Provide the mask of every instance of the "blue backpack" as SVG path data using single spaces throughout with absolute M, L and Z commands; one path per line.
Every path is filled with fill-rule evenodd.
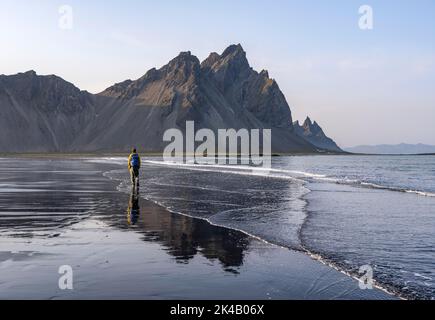
M 139 167 L 140 160 L 139 159 L 139 155 L 137 154 L 133 154 L 131 158 L 131 160 L 130 165 L 135 168 Z

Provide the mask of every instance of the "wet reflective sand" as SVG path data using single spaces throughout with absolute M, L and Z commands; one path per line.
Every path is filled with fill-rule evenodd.
M 15 299 L 68 299 L 72 298 L 89 299 L 103 298 L 142 299 L 371 299 L 387 299 L 392 297 L 378 290 L 360 290 L 356 281 L 312 259 L 304 254 L 265 243 L 233 230 L 212 226 L 206 222 L 171 213 L 158 206 L 133 195 L 116 191 L 116 183 L 103 176 L 104 172 L 114 169 L 110 165 L 91 163 L 78 159 L 51 160 L 41 159 L 0 159 L 0 298 Z M 73 270 L 73 290 L 60 290 L 58 268 L 63 265 L 70 265 Z

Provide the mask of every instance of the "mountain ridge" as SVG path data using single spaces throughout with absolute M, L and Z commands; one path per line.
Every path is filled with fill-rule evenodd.
M 121 152 L 129 150 L 133 145 L 144 151 L 159 152 L 165 147 L 162 137 L 165 129 L 176 128 L 183 129 L 186 121 L 195 121 L 196 128 L 225 129 L 255 129 L 270 128 L 272 132 L 272 151 L 279 153 L 308 152 L 319 152 L 322 148 L 313 144 L 303 137 L 296 134 L 289 105 L 275 80 L 270 78 L 267 71 L 256 72 L 250 65 L 241 44 L 229 46 L 222 54 L 212 53 L 202 62 L 189 51 L 183 52 L 159 69 L 152 68 L 137 80 L 126 80 L 115 84 L 97 94 L 91 94 L 56 76 L 39 76 L 33 71 L 11 76 L 0 76 L 0 111 L 4 116 L 0 133 L 13 139 L 4 139 L 0 146 L 1 152 L 30 152 L 34 151 L 73 152 Z M 25 142 L 27 136 L 34 136 L 30 143 Z M 21 122 L 21 126 L 12 126 Z
M 293 125 L 295 129 L 295 133 L 301 137 L 302 137 L 317 147 L 323 149 L 333 152 L 343 152 L 343 150 L 330 138 L 325 134 L 323 130 L 320 126 L 316 121 L 313 122 L 308 116 L 302 125 L 300 125 L 299 121 L 294 121 Z

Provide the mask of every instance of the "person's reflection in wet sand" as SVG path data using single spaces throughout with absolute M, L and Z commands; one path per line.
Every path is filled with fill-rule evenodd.
M 142 241 L 159 243 L 164 246 L 167 253 L 174 257 L 177 263 L 188 264 L 195 256 L 200 255 L 211 261 L 219 261 L 225 271 L 231 273 L 238 274 L 238 268 L 243 265 L 244 255 L 245 251 L 248 250 L 250 239 L 247 235 L 237 231 L 211 225 L 205 221 L 169 212 L 163 208 L 141 198 L 133 189 L 128 199 L 127 218 L 127 225 L 125 222 L 125 216 L 120 220 L 116 219 L 117 215 L 102 215 L 106 219 L 112 219 L 112 225 L 122 228 L 134 228 L 134 231 L 143 234 Z
M 140 208 L 138 195 L 134 192 L 132 192 L 130 196 L 127 212 L 127 222 L 129 226 L 133 226 L 137 224 L 140 214 Z

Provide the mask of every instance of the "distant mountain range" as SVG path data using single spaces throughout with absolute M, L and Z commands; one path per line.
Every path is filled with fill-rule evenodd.
M 151 69 L 141 78 L 118 83 L 95 95 L 79 89 L 72 84 L 54 75 L 40 76 L 33 71 L 9 76 L 0 75 L 0 152 L 127 152 L 131 146 L 137 146 L 141 151 L 160 152 L 164 147 L 162 136 L 166 129 L 173 128 L 185 129 L 185 121 L 194 120 L 196 129 L 207 128 L 214 130 L 231 128 L 238 129 L 272 128 L 272 150 L 277 153 L 342 151 L 335 143 L 325 135 L 316 122 L 306 121 L 303 126 L 293 122 L 290 108 L 276 81 L 270 78 L 267 71 L 257 72 L 250 67 L 243 48 L 239 45 L 232 45 L 221 54 L 213 53 L 201 63 L 191 52 L 183 52 L 160 69 Z
M 435 153 L 435 146 L 431 145 L 419 144 L 407 144 L 404 143 L 396 145 L 364 145 L 353 147 L 343 149 L 348 152 L 354 153 L 371 154 L 430 154 Z

